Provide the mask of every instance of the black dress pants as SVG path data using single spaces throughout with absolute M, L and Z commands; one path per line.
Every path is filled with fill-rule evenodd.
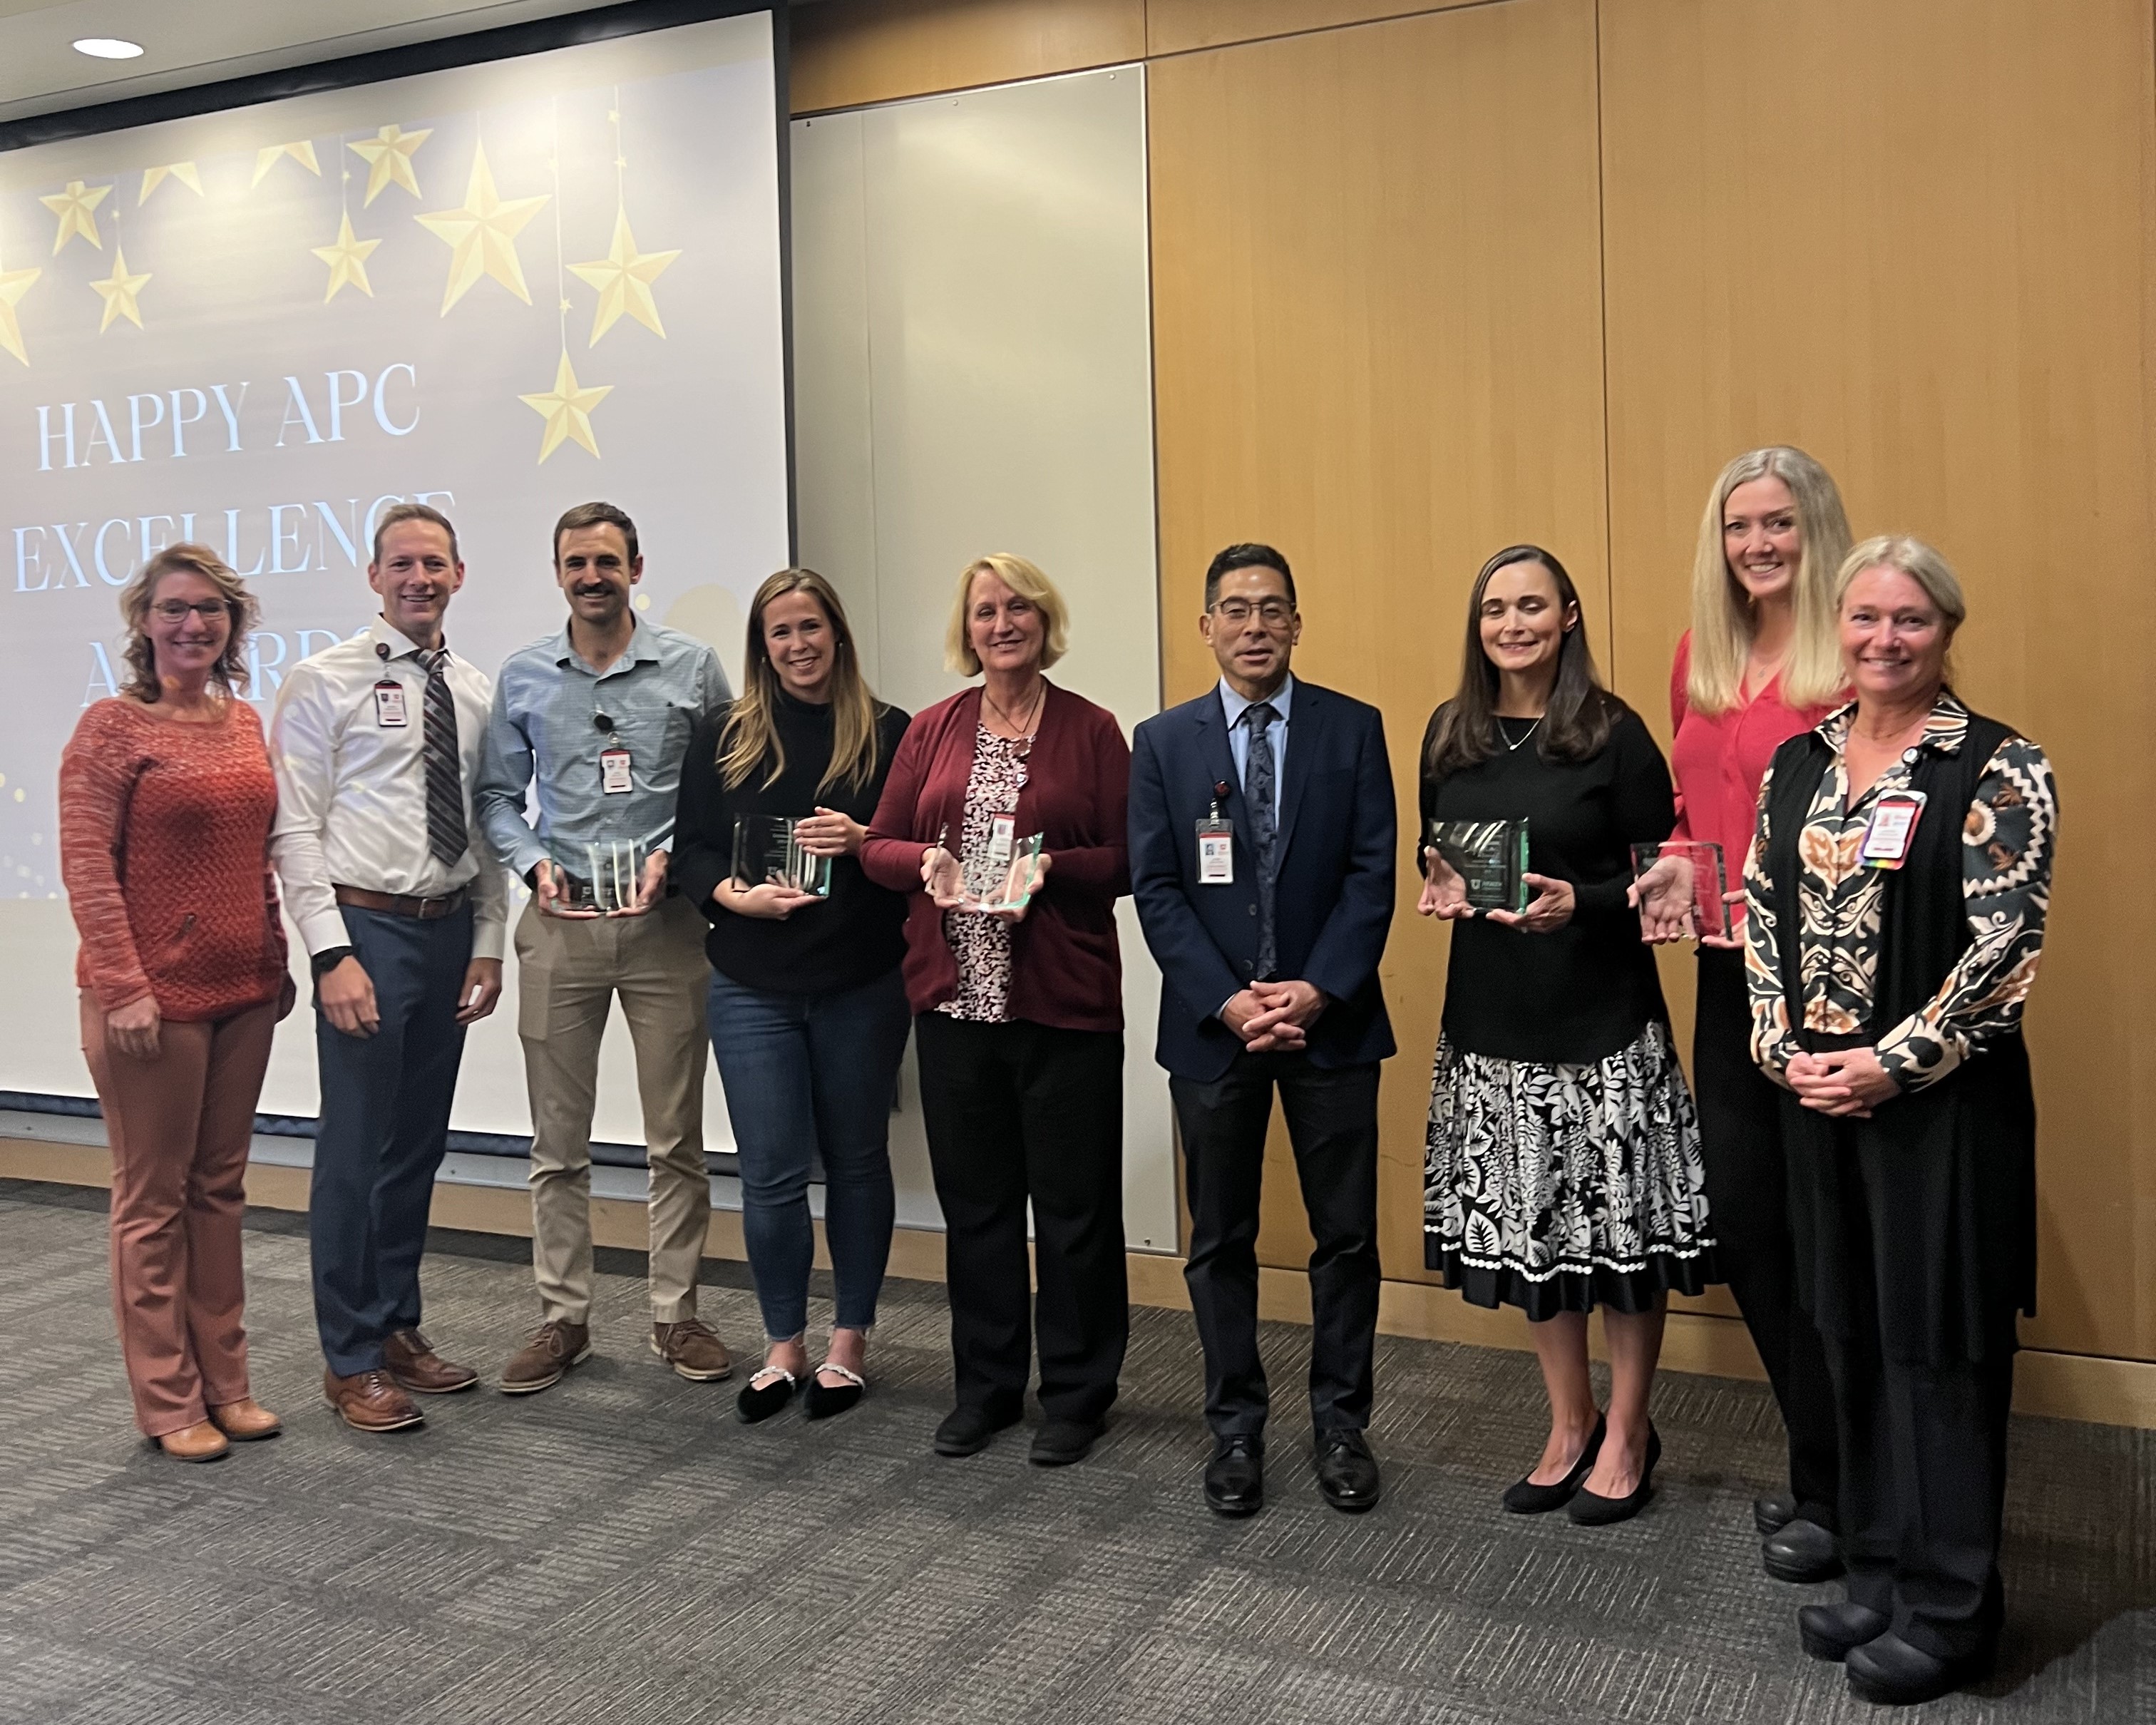
M 1258 1271 L 1255 1253 L 1265 1141 L 1276 1086 L 1288 1127 L 1315 1248 L 1308 1264 L 1313 1313 L 1309 1399 L 1316 1431 L 1360 1430 L 1368 1424 L 1373 1399 L 1373 1355 L 1380 1281 L 1376 1214 L 1378 1063 L 1323 1069 L 1303 1053 L 1243 1054 L 1221 1079 L 1208 1083 L 1170 1078 L 1185 1162 L 1192 1229 L 1186 1275 L 1206 1363 L 1206 1419 L 1216 1437 L 1259 1435 L 1269 1414 L 1269 1392 L 1257 1341 Z
M 1037 1331 L 1040 1404 L 1048 1417 L 1090 1422 L 1102 1416 L 1114 1400 L 1128 1337 L 1128 1298 L 1122 1210 L 1122 1039 L 1119 1034 L 1060 1029 L 1024 1021 L 984 1024 L 929 1011 L 915 1020 L 925 1126 L 937 1193 L 947 1224 L 947 1281 L 957 1404 L 1014 1413 L 1024 1398 Z M 1035 1235 L 1035 1262 L 1030 1276 L 1026 1242 L 1029 1199 Z
M 1693 1069 L 1710 1212 L 1718 1259 L 1767 1373 L 1789 1435 L 1790 1486 L 1800 1517 L 1833 1531 L 1840 1526 L 1837 1428 L 1833 1384 L 1820 1337 L 1798 1298 L 1789 1211 L 1789 1173 L 1781 1120 L 1781 1093 L 1751 1059 L 1749 1010 L 1742 951 L 1702 947 L 1699 952 Z

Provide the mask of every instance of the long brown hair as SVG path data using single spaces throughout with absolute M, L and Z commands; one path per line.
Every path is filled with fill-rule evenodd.
M 773 721 L 782 687 L 765 640 L 764 614 L 778 597 L 805 592 L 818 603 L 834 636 L 830 705 L 834 722 L 833 746 L 829 764 L 817 788 L 819 793 L 842 781 L 855 789 L 868 783 L 876 768 L 877 724 L 881 708 L 861 674 L 843 604 L 829 581 L 813 570 L 793 567 L 769 576 L 755 594 L 747 619 L 742 692 L 730 708 L 719 735 L 716 762 L 722 781 L 730 790 L 743 784 L 760 764 L 769 763 L 762 784 L 773 783 L 784 770 L 784 752 Z
M 146 705 L 162 700 L 162 685 L 148 627 L 149 613 L 160 582 L 168 574 L 182 571 L 195 572 L 215 587 L 223 599 L 229 625 L 227 645 L 212 672 L 213 680 L 228 693 L 246 687 L 249 676 L 246 659 L 248 638 L 259 619 L 259 605 L 237 574 L 205 545 L 183 542 L 165 547 L 149 558 L 120 594 L 119 607 L 128 633 L 122 655 L 129 674 L 121 692 Z
M 1477 764 L 1496 752 L 1500 745 L 1495 709 L 1500 681 L 1497 670 L 1483 649 L 1479 616 L 1488 584 L 1497 571 L 1520 562 L 1537 562 L 1549 573 L 1558 591 L 1561 610 L 1579 614 L 1578 594 L 1568 573 L 1554 554 L 1532 544 L 1507 547 L 1491 557 L 1478 574 L 1469 600 L 1461 676 L 1458 691 L 1434 716 L 1424 763 L 1428 776 L 1437 780 Z M 1582 618 L 1562 638 L 1555 679 L 1543 720 L 1535 732 L 1537 751 L 1544 759 L 1576 761 L 1591 758 L 1607 744 L 1616 714 L 1614 705 L 1599 682 Z

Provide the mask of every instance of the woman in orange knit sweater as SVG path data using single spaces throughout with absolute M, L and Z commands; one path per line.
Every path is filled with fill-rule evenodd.
M 138 1425 L 166 1453 L 191 1462 L 222 1457 L 231 1441 L 273 1436 L 280 1424 L 249 1391 L 241 1238 L 244 1168 L 275 1026 L 295 998 L 267 845 L 277 797 L 258 716 L 236 692 L 245 683 L 244 643 L 258 608 L 238 577 L 204 547 L 182 543 L 154 556 L 121 594 L 130 678 L 123 693 L 86 709 L 63 757 L 59 777 L 61 865 L 80 940 L 77 971 L 84 1052 L 103 1109 L 113 1161 L 110 1221 L 115 1311 Z

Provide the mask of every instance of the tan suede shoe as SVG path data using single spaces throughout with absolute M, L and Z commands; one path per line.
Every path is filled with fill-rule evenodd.
M 227 1438 L 235 1441 L 252 1441 L 277 1436 L 282 1430 L 280 1419 L 249 1397 L 228 1404 L 211 1407 L 208 1410 L 211 1420 Z
M 556 1319 L 543 1322 L 522 1348 L 511 1356 L 503 1368 L 499 1387 L 504 1394 L 526 1395 L 557 1384 L 569 1368 L 590 1357 L 588 1326 Z
M 414 1427 L 423 1424 L 424 1416 L 411 1399 L 382 1371 L 372 1370 L 343 1378 L 326 1370 L 324 1383 L 325 1399 L 352 1429 L 370 1433 L 382 1433 Z
M 448 1394 L 471 1389 L 478 1383 L 478 1373 L 470 1367 L 443 1360 L 416 1328 L 395 1332 L 383 1342 L 384 1367 L 397 1384 L 408 1392 L 424 1394 Z
M 733 1368 L 731 1357 L 720 1337 L 701 1322 L 693 1318 L 670 1324 L 654 1323 L 649 1343 L 652 1352 L 664 1360 L 679 1375 L 691 1382 L 718 1381 L 731 1376 Z
M 204 1420 L 158 1437 L 156 1440 L 164 1453 L 184 1462 L 206 1462 L 220 1459 L 228 1453 L 229 1445 L 224 1434 L 209 1421 Z

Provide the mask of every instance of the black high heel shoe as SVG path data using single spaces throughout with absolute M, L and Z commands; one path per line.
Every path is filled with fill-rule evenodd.
M 1633 1491 L 1622 1498 L 1606 1497 L 1581 1487 L 1569 1505 L 1568 1512 L 1573 1523 L 1583 1526 L 1608 1526 L 1627 1520 L 1636 1515 L 1652 1495 L 1652 1475 L 1662 1453 L 1658 1435 L 1650 1420 L 1649 1439 L 1640 1476 Z
M 1597 1425 L 1573 1468 L 1559 1481 L 1548 1485 L 1536 1485 L 1527 1476 L 1506 1488 L 1502 1502 L 1506 1511 L 1521 1515 L 1546 1513 L 1564 1507 L 1581 1489 L 1597 1458 L 1606 1433 L 1606 1420 L 1599 1415 Z

